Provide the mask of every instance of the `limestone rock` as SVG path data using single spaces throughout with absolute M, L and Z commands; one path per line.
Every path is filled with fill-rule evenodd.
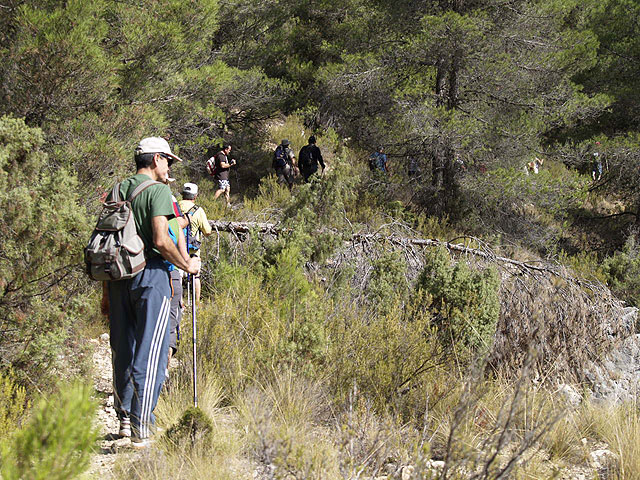
M 609 450 L 605 449 L 599 449 L 590 453 L 589 458 L 591 464 L 596 471 L 599 479 L 604 480 L 612 479 L 616 478 L 616 474 L 618 469 L 618 458 L 616 454 Z

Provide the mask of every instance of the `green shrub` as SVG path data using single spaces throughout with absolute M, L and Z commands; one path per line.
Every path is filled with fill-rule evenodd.
M 266 265 L 258 265 L 250 255 L 240 259 L 248 265 L 219 262 L 213 276 L 215 280 L 213 303 L 199 310 L 200 336 L 202 344 L 207 346 L 199 350 L 206 369 L 210 368 L 219 373 L 232 392 L 242 388 L 247 379 L 264 377 L 285 364 L 299 371 L 311 373 L 324 363 L 328 339 L 325 322 L 331 307 L 318 287 L 305 276 L 299 247 L 294 241 L 285 247 L 273 256 L 267 255 L 264 259 Z
M 492 345 L 500 309 L 500 304 L 498 294 L 499 278 L 495 269 L 472 270 L 464 261 L 452 262 L 446 249 L 440 247 L 427 255 L 425 266 L 417 282 L 417 289 L 427 291 L 433 298 L 430 308 L 432 309 L 434 322 L 438 329 L 440 338 L 445 345 L 456 348 L 461 347 L 471 353 L 486 353 Z
M 181 448 L 190 448 L 198 444 L 202 445 L 205 448 L 210 445 L 212 438 L 213 425 L 211 420 L 204 411 L 197 407 L 190 407 L 184 413 L 179 422 L 168 430 L 166 434 L 167 438 L 175 445 Z
M 84 472 L 88 466 L 93 447 L 97 438 L 97 431 L 93 423 L 96 406 L 91 399 L 91 388 L 78 384 L 61 388 L 58 394 L 48 399 L 41 399 L 24 428 L 18 432 L 13 441 L 3 444 L 1 473 L 4 480 L 32 479 L 63 480 L 75 478 Z
M 74 174 L 68 170 L 54 168 L 43 149 L 44 137 L 40 130 L 27 127 L 23 120 L 6 117 L 0 117 L 0 210 L 4 213 L 0 219 L 0 241 L 2 245 L 0 291 L 0 362 L 13 367 L 18 378 L 23 380 L 27 377 L 41 388 L 48 388 L 42 381 L 47 380 L 47 374 L 59 361 L 59 356 L 63 343 L 67 340 L 75 313 L 68 304 L 78 289 L 86 289 L 86 281 L 75 285 L 71 280 L 82 274 L 76 267 L 80 262 L 83 244 L 89 236 L 91 221 L 79 206 L 80 200 L 77 195 L 78 183 Z
M 15 379 L 10 370 L 4 373 L 0 372 L 0 438 L 6 438 L 18 429 L 19 423 L 29 406 L 26 397 L 26 392 L 24 388 L 15 383 Z
M 365 399 L 370 399 L 381 412 L 401 399 L 406 400 L 406 394 L 422 381 L 423 374 L 441 362 L 441 349 L 431 325 L 430 313 L 422 307 L 431 303 L 431 298 L 425 291 L 417 292 L 404 306 L 397 300 L 387 308 L 385 313 L 371 313 L 347 304 L 340 306 L 338 316 L 329 325 L 330 341 L 329 368 L 329 381 L 337 403 L 345 404 L 355 383 Z
M 406 263 L 399 252 L 385 252 L 382 256 L 372 262 L 373 269 L 368 283 L 366 288 L 366 292 L 368 300 L 373 309 L 383 314 L 388 313 L 396 301 L 405 302 L 408 289 L 408 284 L 405 276 L 407 269 Z
M 632 234 L 627 240 L 622 251 L 616 253 L 611 257 L 606 258 L 603 263 L 603 269 L 607 278 L 607 282 L 611 289 L 622 299 L 626 301 L 631 305 L 636 306 L 640 305 L 640 245 L 637 244 L 637 238 Z

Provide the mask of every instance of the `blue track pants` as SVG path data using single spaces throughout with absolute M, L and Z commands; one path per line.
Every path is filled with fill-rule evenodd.
M 110 315 L 110 341 L 112 353 L 115 407 L 119 417 L 130 416 L 133 437 L 148 438 L 155 421 L 153 414 L 164 379 L 168 356 L 170 302 L 171 298 L 170 276 L 164 263 L 160 256 L 149 260 L 144 270 L 134 278 L 122 281 L 109 282 Z

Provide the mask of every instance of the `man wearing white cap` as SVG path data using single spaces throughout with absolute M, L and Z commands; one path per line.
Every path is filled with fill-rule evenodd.
M 209 236 L 212 232 L 212 228 L 202 207 L 195 204 L 198 193 L 198 186 L 194 183 L 184 183 L 181 194 L 183 198 L 179 203 L 180 208 L 190 222 L 190 236 L 187 240 L 190 255 L 200 257 L 200 247 L 202 240 L 202 236 Z M 200 276 L 198 273 L 194 278 L 194 291 L 196 302 L 200 300 L 201 285 Z
M 175 216 L 169 187 L 164 183 L 168 177 L 171 163 L 182 160 L 172 153 L 167 141 L 158 137 L 149 137 L 141 140 L 134 154 L 137 174 L 120 183 L 120 198 L 128 198 L 137 186 L 148 180 L 156 181 L 136 196 L 131 205 L 138 233 L 145 245 L 146 266 L 139 274 L 128 280 L 105 282 L 102 306 L 102 312 L 109 315 L 113 367 L 115 407 L 120 421 L 120 436 L 131 436 L 131 446 L 138 448 L 147 448 L 154 423 L 153 412 L 165 377 L 168 355 L 169 332 L 168 328 L 171 294 L 170 276 L 165 260 L 190 273 L 197 274 L 200 269 L 200 258 L 184 258 L 168 233 L 168 220 Z

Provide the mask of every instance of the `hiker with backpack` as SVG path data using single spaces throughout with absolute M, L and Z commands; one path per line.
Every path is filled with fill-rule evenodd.
M 198 186 L 194 183 L 184 183 L 181 194 L 183 199 L 178 202 L 181 210 L 186 216 L 189 222 L 187 242 L 190 256 L 200 258 L 201 250 L 202 237 L 211 235 L 212 228 L 208 221 L 207 216 L 203 208 L 195 203 L 198 193 Z M 194 276 L 194 292 L 196 301 L 200 301 L 201 283 L 199 273 Z
M 381 144 L 374 153 L 372 153 L 369 158 L 369 167 L 372 172 L 379 172 L 388 173 L 389 171 L 387 156 L 384 152 L 384 148 Z
M 172 292 L 170 308 L 169 335 L 169 346 L 167 372 L 166 376 L 168 379 L 168 370 L 171 359 L 177 352 L 178 346 L 178 335 L 180 322 L 184 305 L 183 302 L 183 292 L 182 281 L 183 271 L 178 268 L 173 264 L 169 264 Z M 184 230 L 188 225 L 188 220 L 181 210 L 176 197 L 172 195 L 172 201 L 174 210 L 175 218 L 169 221 L 169 235 L 177 246 L 184 259 L 188 260 L 189 256 L 187 249 L 186 240 Z
M 175 217 L 169 188 L 165 183 L 172 163 L 181 159 L 172 153 L 166 140 L 159 137 L 149 137 L 141 140 L 135 151 L 134 157 L 137 171 L 135 175 L 115 185 L 107 201 L 85 254 L 88 270 L 92 278 L 108 280 L 103 283 L 102 312 L 109 316 L 113 368 L 114 404 L 120 423 L 120 436 L 131 436 L 131 445 L 135 448 L 145 448 L 149 446 L 155 423 L 153 413 L 165 377 L 168 355 L 171 284 L 166 261 L 192 274 L 200 272 L 200 258 L 185 259 L 169 235 L 168 221 Z M 123 236 L 105 253 L 93 243 L 95 235 L 107 242 L 111 232 L 108 227 L 109 222 L 118 225 L 118 219 L 126 219 Z M 141 260 L 133 265 L 130 259 L 123 263 L 121 259 L 136 252 L 135 245 L 140 245 Z M 109 208 L 115 208 L 116 217 L 104 213 Z M 128 225 L 133 225 L 136 229 L 127 231 Z M 100 266 L 100 257 L 104 263 Z
M 298 173 L 298 169 L 296 163 L 295 155 L 293 151 L 290 147 L 290 141 L 284 138 L 281 143 L 274 152 L 272 166 L 275 170 L 278 179 L 278 183 L 286 183 L 290 191 L 291 190 L 295 179 Z
M 313 135 L 309 137 L 308 144 L 301 149 L 299 153 L 298 165 L 303 176 L 305 183 L 309 181 L 310 176 L 317 172 L 319 163 L 322 168 L 322 172 L 324 174 L 325 166 L 320 149 L 316 145 L 316 139 Z
M 230 167 L 237 164 L 236 159 L 229 160 L 228 156 L 232 148 L 230 144 L 226 144 L 217 154 L 209 159 L 207 163 L 207 169 L 217 182 L 218 186 L 214 196 L 214 200 L 217 200 L 220 195 L 224 192 L 225 194 L 227 208 L 231 206 L 230 201 L 230 192 L 229 171 Z

